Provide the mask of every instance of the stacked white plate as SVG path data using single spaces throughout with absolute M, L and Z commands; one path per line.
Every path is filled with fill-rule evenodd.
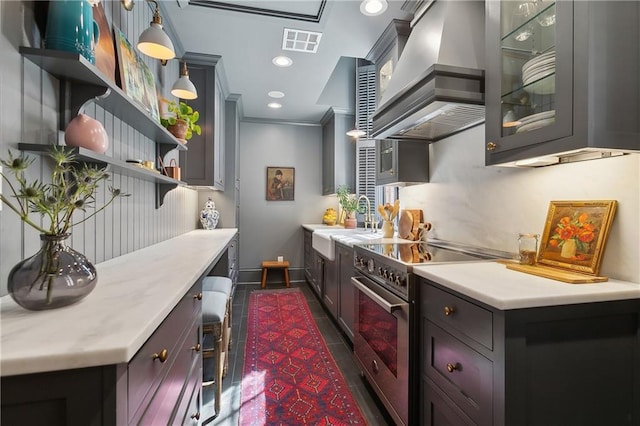
M 544 95 L 555 93 L 555 78 L 545 78 L 555 73 L 555 51 L 551 51 L 535 57 L 524 64 L 522 68 L 522 80 L 526 90 L 531 93 Z
M 520 124 L 516 128 L 516 133 L 521 133 L 531 131 L 543 127 L 547 126 L 555 122 L 555 110 L 551 110 L 527 116 L 519 119 Z

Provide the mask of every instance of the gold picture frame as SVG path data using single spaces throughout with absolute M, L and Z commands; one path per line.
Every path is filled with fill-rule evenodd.
M 598 275 L 602 258 L 608 235 L 615 213 L 617 204 L 616 200 L 597 200 L 595 201 L 551 201 L 549 207 L 537 261 L 539 264 L 562 268 L 592 275 Z

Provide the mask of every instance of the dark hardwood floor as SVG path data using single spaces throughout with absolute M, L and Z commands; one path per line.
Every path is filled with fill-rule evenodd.
M 392 424 L 378 399 L 364 379 L 360 375 L 360 370 L 353 359 L 351 349 L 343 335 L 328 315 L 309 286 L 306 282 L 294 282 L 290 286 L 300 288 L 305 296 L 306 300 L 314 319 L 328 346 L 331 353 L 342 372 L 356 401 L 369 425 L 387 425 Z M 232 347 L 227 374 L 223 381 L 223 391 L 221 405 L 221 411 L 218 417 L 205 424 L 212 425 L 237 426 L 238 418 L 241 396 L 241 383 L 243 368 L 244 351 L 246 340 L 248 303 L 250 292 L 260 289 L 258 284 L 238 284 L 233 301 Z M 203 395 L 203 419 L 213 414 L 213 386 L 205 388 Z M 280 285 L 269 283 L 268 288 L 284 288 L 284 284 Z

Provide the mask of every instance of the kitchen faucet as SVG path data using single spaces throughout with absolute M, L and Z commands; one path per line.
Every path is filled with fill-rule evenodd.
M 367 229 L 368 225 L 372 227 L 371 228 L 372 232 L 375 232 L 377 227 L 378 221 L 375 220 L 375 214 L 371 214 L 371 204 L 369 198 L 365 195 L 360 195 L 358 199 L 358 203 L 359 205 L 361 199 L 365 199 L 367 203 L 367 207 L 366 212 L 364 216 L 364 228 Z

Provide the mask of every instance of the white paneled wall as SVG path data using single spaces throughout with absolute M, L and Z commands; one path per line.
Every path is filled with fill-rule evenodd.
M 20 142 L 46 144 L 55 139 L 58 131 L 58 81 L 29 61 L 22 58 L 18 51 L 20 45 L 40 47 L 40 38 L 33 19 L 34 2 L 4 1 L 0 3 L 0 51 L 4 59 L 0 63 L 0 157 L 6 158 L 8 149 L 16 150 L 16 144 Z M 131 195 L 117 200 L 100 214 L 73 228 L 71 240 L 72 246 L 97 263 L 131 252 L 195 229 L 198 205 L 197 192 L 180 186 L 167 194 L 162 207 L 155 209 L 155 183 L 115 173 L 107 183 Z M 7 277 L 11 268 L 20 260 L 35 253 L 40 246 L 38 233 L 22 223 L 14 213 L 5 208 L 0 213 L 0 295 L 5 294 Z M 109 136 L 110 146 L 106 154 L 122 160 L 133 158 L 154 160 L 156 143 L 136 131 L 135 126 L 126 123 L 91 103 L 85 112 L 102 122 Z M 137 2 L 133 12 L 124 11 L 119 0 L 102 1 L 109 23 L 119 26 L 133 44 L 152 19 L 152 11 L 146 2 Z M 166 81 L 171 82 L 178 77 L 178 61 L 171 61 L 163 68 L 157 60 L 145 57 L 146 63 L 155 74 L 159 92 L 166 96 L 169 90 L 161 85 Z M 30 153 L 36 160 L 28 172 L 28 179 L 50 180 L 46 158 Z M 96 197 L 97 205 L 101 207 L 108 198 L 107 188 L 102 186 Z

